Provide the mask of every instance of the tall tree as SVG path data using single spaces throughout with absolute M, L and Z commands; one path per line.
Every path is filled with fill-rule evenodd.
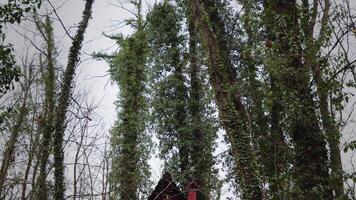
M 189 181 L 194 180 L 200 185 L 201 191 L 198 196 L 198 199 L 210 199 L 216 187 L 212 184 L 218 182 L 213 166 L 215 161 L 213 156 L 214 145 L 217 129 L 215 119 L 213 115 L 214 110 L 211 106 L 210 87 L 206 80 L 206 72 L 203 68 L 205 60 L 202 52 L 199 46 L 198 35 L 195 33 L 196 29 L 190 15 L 181 15 L 177 10 L 187 14 L 186 7 L 181 5 L 179 1 L 175 4 L 165 1 L 156 5 L 148 15 L 148 32 L 150 37 L 153 87 L 153 109 L 154 127 L 160 141 L 160 155 L 165 161 L 166 170 L 174 174 L 182 190 L 185 190 Z M 184 21 L 187 21 L 189 39 L 184 36 Z M 189 49 L 184 46 L 188 43 Z
M 86 0 L 85 7 L 83 13 L 82 18 L 72 42 L 68 57 L 67 66 L 64 72 L 63 77 L 58 103 L 55 108 L 56 116 L 53 123 L 54 124 L 53 139 L 54 169 L 55 167 L 54 174 L 55 183 L 54 196 L 54 200 L 64 200 L 65 191 L 64 174 L 64 164 L 63 166 L 64 159 L 63 144 L 65 128 L 66 128 L 66 118 L 67 110 L 69 106 L 71 100 L 71 96 L 73 85 L 73 80 L 75 75 L 75 71 L 79 60 L 80 51 L 84 38 L 84 34 L 87 27 L 90 18 L 92 13 L 92 6 L 95 0 Z
M 204 54 L 199 44 L 199 40 L 197 32 L 197 29 L 191 16 L 188 14 L 189 50 L 189 76 L 190 80 L 189 95 L 189 113 L 191 130 L 190 147 L 191 170 L 190 175 L 199 185 L 200 193 L 198 193 L 198 200 L 214 199 L 211 193 L 215 190 L 219 190 L 219 182 L 214 171 L 215 160 L 213 156 L 214 146 L 217 129 L 215 119 L 212 115 L 215 110 L 211 107 L 210 86 L 206 81 L 207 77 L 206 70 L 202 68 L 205 61 Z M 215 182 L 218 185 L 214 185 Z
M 311 69 L 312 76 L 315 81 L 317 89 L 318 103 L 318 107 L 320 111 L 320 115 L 327 142 L 328 142 L 330 154 L 331 181 L 331 185 L 335 193 L 335 197 L 340 198 L 344 198 L 343 173 L 340 150 L 340 140 L 339 142 L 340 134 L 339 127 L 337 126 L 335 117 L 332 116 L 328 102 L 330 101 L 329 96 L 332 90 L 332 85 L 326 84 L 325 75 L 329 68 L 328 55 L 322 55 L 322 48 L 327 46 L 330 42 L 331 38 L 331 25 L 329 25 L 331 4 L 329 0 L 324 0 L 324 7 L 322 8 L 322 15 L 320 23 L 320 27 L 318 36 L 314 36 L 317 29 L 317 13 L 320 8 L 318 1 L 313 2 L 312 8 L 307 1 L 303 3 L 300 13 L 301 13 L 302 33 L 304 38 L 305 48 L 304 59 L 305 65 Z M 333 80 L 334 82 L 338 82 L 337 80 Z
M 11 44 L 6 44 L 5 41 L 6 35 L 4 31 L 6 24 L 19 24 L 22 20 L 26 12 L 34 11 L 41 6 L 41 0 L 31 0 L 29 1 L 23 1 L 19 2 L 9 1 L 0 5 L 0 23 L 1 21 L 0 30 L 0 95 L 2 95 L 9 90 L 13 80 L 18 81 L 19 79 L 20 73 L 19 69 L 16 65 L 15 57 L 13 54 L 13 49 Z M 11 163 L 11 156 L 13 155 L 18 137 L 19 131 L 26 114 L 26 104 L 29 87 L 26 86 L 24 100 L 22 105 L 20 111 L 19 117 L 16 124 L 13 129 L 10 140 L 8 141 L 2 162 L 0 173 L 0 198 L 1 196 L 1 192 L 7 173 L 7 171 Z M 3 120 L 4 113 L 3 106 L 0 106 L 0 124 Z
M 269 189 L 266 195 L 273 199 L 286 199 L 283 195 L 287 190 L 287 165 L 290 161 L 290 153 L 287 147 L 285 134 L 283 131 L 283 105 L 281 101 L 281 92 L 275 80 L 275 76 L 268 65 L 264 62 L 265 40 L 265 35 L 269 31 L 263 24 L 263 4 L 259 1 L 241 1 L 243 8 L 238 20 L 240 22 L 239 27 L 238 38 L 241 38 L 237 46 L 241 47 L 238 51 L 239 55 L 237 61 L 233 60 L 238 67 L 242 91 L 245 95 L 247 99 L 248 109 L 252 121 L 251 126 L 254 144 L 254 148 L 256 149 L 257 159 L 261 167 L 261 178 Z
M 160 155 L 165 161 L 166 168 L 173 176 L 178 178 L 178 186 L 185 187 L 189 180 L 189 175 L 188 171 L 191 163 L 189 155 L 190 142 L 189 138 L 188 97 L 187 81 L 185 76 L 186 68 L 183 55 L 185 38 L 182 34 L 182 16 L 176 11 L 174 6 L 166 0 L 162 3 L 156 4 L 147 17 L 148 23 L 148 30 L 149 41 L 151 49 L 150 58 L 152 65 L 153 95 L 152 100 L 154 127 L 160 141 Z
M 209 69 L 210 81 L 214 90 L 217 104 L 219 111 L 219 117 L 227 133 L 232 149 L 232 153 L 235 159 L 237 172 L 236 177 L 239 181 L 240 186 L 243 199 L 262 199 L 262 192 L 256 165 L 256 159 L 251 144 L 251 140 L 249 132 L 249 117 L 243 104 L 239 92 L 234 88 L 237 83 L 235 75 L 235 71 L 229 59 L 229 51 L 223 36 L 224 30 L 224 25 L 219 17 L 217 10 L 213 1 L 204 1 L 204 8 L 201 4 L 199 0 L 189 0 L 188 4 L 196 25 L 199 29 L 201 37 L 209 58 Z
M 183 190 L 189 181 L 193 179 L 199 183 L 202 192 L 199 195 L 198 199 L 209 199 L 213 188 L 212 184 L 214 177 L 213 164 L 214 166 L 214 159 L 212 155 L 215 135 L 217 130 L 212 116 L 212 110 L 209 106 L 209 86 L 206 85 L 204 72 L 202 66 L 204 59 L 199 58 L 202 54 L 198 45 L 197 35 L 195 33 L 195 28 L 190 16 L 186 16 L 188 24 L 189 38 L 189 51 L 186 50 L 184 46 L 187 40 L 182 33 L 184 32 L 182 23 L 185 16 L 178 14 L 175 10 L 176 8 L 185 9 L 179 5 L 174 5 L 166 1 L 155 6 L 148 16 L 149 21 L 148 30 L 150 36 L 151 52 L 152 73 L 154 81 L 153 86 L 153 90 L 154 94 L 153 101 L 155 128 L 159 136 L 161 149 L 160 153 L 162 158 L 164 158 L 166 163 L 166 169 L 172 172 L 177 178 L 180 186 Z
M 151 142 L 146 128 L 148 115 L 147 92 L 147 64 L 148 47 L 146 35 L 144 28 L 144 20 L 142 14 L 142 4 L 141 0 L 131 2 L 134 6 L 136 10 L 136 18 L 128 20 L 126 22 L 136 30 L 133 34 L 125 38 L 121 36 L 116 37 L 117 42 L 120 47 L 120 51 L 116 54 L 110 62 L 110 71 L 112 79 L 118 84 L 120 91 L 119 99 L 117 103 L 118 113 L 118 118 L 114 126 L 111 131 L 112 163 L 110 177 L 110 186 L 112 191 L 110 195 L 110 199 L 120 199 L 124 200 L 145 199 L 149 188 L 149 169 L 147 164 Z
M 50 153 L 50 146 L 52 137 L 53 125 L 54 113 L 56 93 L 55 89 L 56 83 L 56 69 L 55 71 L 56 59 L 55 61 L 56 52 L 52 22 L 47 15 L 44 22 L 40 21 L 36 16 L 35 19 L 36 25 L 38 30 L 45 42 L 45 47 L 46 51 L 44 55 L 45 59 L 41 66 L 41 70 L 43 75 L 45 94 L 44 104 L 43 109 L 43 116 L 39 121 L 40 132 L 42 133 L 42 139 L 40 149 L 40 169 L 36 188 L 33 188 L 37 191 L 35 193 L 38 199 L 43 200 L 48 199 L 48 190 L 46 182 L 47 173 L 47 168 L 48 160 Z
M 283 101 L 286 103 L 289 116 L 289 128 L 292 139 L 295 145 L 295 151 L 294 176 L 296 184 L 295 192 L 299 199 L 304 199 L 316 198 L 331 199 L 332 197 L 329 181 L 328 166 L 328 159 L 325 139 L 319 126 L 319 122 L 316 111 L 317 111 L 316 103 L 313 98 L 309 82 L 310 78 L 310 69 L 303 63 L 302 54 L 302 43 L 301 30 L 299 23 L 298 7 L 296 1 L 267 1 L 265 10 L 266 12 L 267 26 L 271 29 L 274 42 L 273 48 L 275 55 L 271 55 L 278 78 L 278 82 L 286 93 L 283 97 Z

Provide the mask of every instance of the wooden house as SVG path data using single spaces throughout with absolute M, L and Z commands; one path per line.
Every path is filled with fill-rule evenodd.
M 165 173 L 159 181 L 157 185 L 154 190 L 149 197 L 148 200 L 197 200 L 198 185 L 194 182 L 194 181 L 188 184 L 188 198 L 185 198 L 186 194 L 180 190 L 173 180 L 170 174 L 169 173 Z

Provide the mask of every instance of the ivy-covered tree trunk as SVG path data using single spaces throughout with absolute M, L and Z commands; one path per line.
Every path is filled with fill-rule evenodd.
M 43 112 L 42 116 L 39 122 L 39 128 L 42 135 L 42 139 L 40 149 L 40 166 L 39 175 L 37 180 L 37 184 L 35 190 L 35 194 L 39 200 L 48 200 L 48 190 L 46 182 L 47 173 L 47 166 L 48 160 L 50 153 L 50 144 L 52 137 L 53 125 L 55 102 L 55 84 L 56 80 L 55 65 L 55 58 L 56 51 L 55 47 L 53 30 L 52 23 L 48 15 L 44 23 L 35 18 L 37 28 L 45 41 L 46 51 L 45 60 L 41 67 L 42 75 L 44 81 L 45 95 L 44 105 Z
M 288 148 L 283 130 L 282 125 L 283 114 L 284 108 L 282 104 L 281 91 L 278 90 L 278 86 L 276 86 L 276 80 L 271 76 L 271 91 L 273 96 L 270 116 L 270 130 L 272 145 L 270 150 L 272 154 L 270 158 L 270 162 L 267 169 L 271 170 L 271 174 L 269 184 L 270 193 L 273 199 L 284 200 L 284 194 L 288 189 L 287 180 L 283 177 L 283 173 L 285 173 L 290 159 L 288 157 Z
M 189 179 L 188 177 L 189 173 L 188 172 L 190 165 L 190 159 L 189 155 L 190 149 L 190 139 L 189 141 L 190 136 L 189 129 L 187 129 L 188 125 L 187 100 L 188 99 L 187 94 L 187 88 L 185 84 L 185 80 L 183 72 L 184 66 L 180 59 L 180 54 L 178 48 L 173 48 L 171 64 L 174 68 L 173 76 L 175 81 L 176 87 L 175 99 L 176 101 L 175 107 L 174 116 L 173 116 L 175 120 L 173 124 L 177 132 L 177 137 L 179 156 L 180 173 L 184 177 L 181 183 L 183 187 L 188 184 Z M 178 38 L 173 38 L 172 43 L 171 42 L 172 47 L 178 47 Z
M 267 37 L 272 37 L 273 33 L 272 29 L 268 24 L 264 23 L 264 17 L 268 18 L 268 16 L 264 15 L 263 11 L 259 10 L 259 6 L 266 7 L 268 1 L 266 1 L 261 5 L 251 2 L 252 6 L 257 6 L 255 12 L 259 12 L 257 16 L 260 24 L 265 29 L 265 33 L 259 33 L 258 37 L 253 38 L 253 41 L 260 40 L 264 42 L 258 47 L 263 49 L 261 53 L 264 55 L 260 61 L 264 65 L 264 69 L 268 74 L 268 78 L 267 82 L 269 87 L 269 92 L 265 93 L 264 100 L 268 105 L 268 114 L 267 118 L 268 124 L 264 131 L 269 130 L 269 135 L 262 137 L 260 143 L 262 148 L 260 149 L 261 163 L 263 166 L 264 175 L 267 179 L 268 187 L 268 193 L 271 199 L 278 199 L 280 200 L 288 198 L 289 192 L 289 187 L 288 182 L 292 182 L 289 179 L 288 168 L 292 159 L 290 158 L 292 155 L 286 139 L 288 134 L 285 130 L 285 122 L 286 117 L 285 112 L 285 106 L 283 100 L 283 92 L 278 79 L 278 70 L 274 70 L 275 63 L 267 61 L 274 58 L 268 52 L 272 41 Z M 250 30 L 251 34 L 256 34 L 259 28 L 256 26 L 254 31 Z M 251 17 L 256 17 L 256 14 L 252 13 Z M 261 108 L 262 112 L 267 112 L 262 110 L 264 105 Z M 249 22 L 245 22 L 244 26 Z
M 149 157 L 150 139 L 146 129 L 148 113 L 147 94 L 147 64 L 148 46 L 146 32 L 144 29 L 144 22 L 141 11 L 141 0 L 130 2 L 137 8 L 137 19 L 129 20 L 136 29 L 134 33 L 126 38 L 119 38 L 117 41 L 121 49 L 110 63 L 110 70 L 112 79 L 118 84 L 120 91 L 120 97 L 117 104 L 119 111 L 117 120 L 111 132 L 112 136 L 111 140 L 112 150 L 112 163 L 110 175 L 110 184 L 111 190 L 110 199 L 131 200 L 143 199 L 147 198 L 147 191 L 150 187 L 149 182 L 149 171 L 147 162 Z
M 296 182 L 295 193 L 299 199 L 332 199 L 332 194 L 330 191 L 328 168 L 328 159 L 325 139 L 321 131 L 316 113 L 316 104 L 313 99 L 312 92 L 309 84 L 310 76 L 310 69 L 302 62 L 302 49 L 301 32 L 298 19 L 298 9 L 295 1 L 268 1 L 265 8 L 266 14 L 269 18 L 268 25 L 271 29 L 273 38 L 275 43 L 275 53 L 279 56 L 279 60 L 275 62 L 279 75 L 280 83 L 287 94 L 283 97 L 288 107 L 288 111 L 290 123 L 290 128 L 292 139 L 295 144 L 295 152 L 294 177 Z
M 335 120 L 330 112 L 329 100 L 328 96 L 330 91 L 329 89 L 330 87 L 325 82 L 323 74 L 324 70 L 328 64 L 323 62 L 323 58 L 319 56 L 321 49 L 320 45 L 320 41 L 314 41 L 311 34 L 307 39 L 307 53 L 305 57 L 305 61 L 307 66 L 312 70 L 313 77 L 315 81 L 317 89 L 318 101 L 319 110 L 323 128 L 325 132 L 326 137 L 326 141 L 328 142 L 330 154 L 330 160 L 331 176 L 330 185 L 335 192 L 335 197 L 340 198 L 344 198 L 343 174 L 343 170 L 341 158 L 340 147 L 340 131 L 339 131 Z M 325 36 L 321 35 L 320 38 Z M 326 34 L 322 32 L 321 34 Z
M 192 148 L 191 153 L 191 161 L 194 166 L 193 176 L 197 181 L 198 185 L 203 189 L 205 189 L 207 184 L 204 179 L 204 170 L 207 166 L 203 161 L 205 155 L 203 150 L 204 146 L 204 136 L 202 130 L 200 126 L 202 123 L 200 113 L 202 109 L 200 103 L 202 90 L 200 81 L 198 75 L 199 71 L 199 67 L 197 59 L 197 42 L 196 29 L 192 20 L 189 20 L 188 24 L 189 36 L 189 44 L 190 66 L 190 80 L 191 84 L 190 101 L 190 106 L 192 129 L 192 140 L 191 144 Z M 209 194 L 207 190 L 206 193 L 199 194 L 199 200 L 208 199 Z
M 340 147 L 340 132 L 337 125 L 335 120 L 331 114 L 329 109 L 328 96 L 329 92 L 328 87 L 324 79 L 319 63 L 315 63 L 315 65 L 311 68 L 313 71 L 314 79 L 316 83 L 317 88 L 317 92 L 319 99 L 319 107 L 323 128 L 325 132 L 327 141 L 329 146 L 330 156 L 331 179 L 330 180 L 331 184 L 330 185 L 335 192 L 335 198 L 345 198 L 343 178 L 343 170 L 341 158 Z
M 216 135 L 217 129 L 215 122 L 212 116 L 211 99 L 209 99 L 209 87 L 205 82 L 206 76 L 201 67 L 204 61 L 204 57 L 199 47 L 198 35 L 190 14 L 186 12 L 186 8 L 180 4 L 176 5 L 166 1 L 156 4 L 148 15 L 148 31 L 151 48 L 150 61 L 152 63 L 153 97 L 153 116 L 155 127 L 160 143 L 160 155 L 165 161 L 165 169 L 177 177 L 180 189 L 185 190 L 188 183 L 192 180 L 196 180 L 201 187 L 201 192 L 199 192 L 198 199 L 209 199 L 215 189 L 213 184 L 217 182 L 213 169 L 214 159 L 212 154 L 214 149 L 214 140 Z M 183 23 L 186 19 L 189 35 L 189 39 L 183 35 L 184 27 Z M 185 48 L 187 41 L 189 46 L 189 50 Z M 185 15 L 181 15 L 178 11 L 182 11 Z
M 210 26 L 214 26 L 219 25 L 218 15 L 208 15 L 202 7 L 199 0 L 188 0 L 189 6 L 196 25 L 199 29 L 203 43 L 207 51 L 210 64 L 209 68 L 210 80 L 215 93 L 215 96 L 219 111 L 219 117 L 225 129 L 231 144 L 232 151 L 236 164 L 236 176 L 241 188 L 242 199 L 249 199 L 253 200 L 262 199 L 262 191 L 256 167 L 256 161 L 251 144 L 248 121 L 249 117 L 241 101 L 239 93 L 234 90 L 234 86 L 236 85 L 236 80 L 234 76 L 234 71 L 228 59 L 227 46 L 219 39 L 219 35 L 213 32 Z M 209 10 L 214 10 L 210 8 Z
M 320 23 L 320 31 L 317 38 L 315 35 L 317 15 L 319 7 L 317 2 L 314 0 L 313 8 L 307 3 L 303 4 L 303 32 L 305 39 L 306 47 L 306 51 L 304 56 L 305 64 L 312 70 L 313 78 L 315 81 L 317 91 L 320 115 L 323 127 L 329 147 L 330 154 L 331 182 L 331 186 L 335 193 L 335 198 L 344 198 L 343 173 L 340 150 L 340 132 L 335 120 L 331 114 L 330 111 L 329 102 L 329 95 L 331 87 L 325 82 L 325 71 L 327 71 L 329 64 L 322 55 L 323 44 L 327 43 L 331 40 L 330 35 L 330 27 L 329 23 L 330 17 L 330 11 L 331 5 L 330 0 L 324 0 L 324 6 L 322 11 L 322 15 Z
M 191 163 L 190 156 L 190 142 L 191 134 L 189 130 L 188 95 L 188 90 L 186 78 L 186 68 L 183 55 L 184 49 L 184 38 L 181 33 L 182 25 L 182 16 L 175 9 L 174 5 L 165 0 L 163 3 L 156 4 L 150 13 L 148 13 L 148 29 L 149 39 L 151 47 L 150 60 L 152 64 L 153 99 L 152 103 L 153 111 L 153 118 L 157 135 L 160 140 L 160 155 L 165 161 L 165 170 L 169 171 L 174 176 L 178 177 L 177 184 L 184 189 L 189 181 Z
M 284 199 L 281 195 L 283 188 L 283 184 L 286 188 L 285 182 L 282 177 L 282 173 L 285 172 L 287 163 L 286 152 L 286 145 L 285 140 L 280 122 L 282 118 L 282 108 L 280 95 L 276 85 L 273 75 L 268 74 L 268 79 L 264 80 L 261 76 L 265 69 L 267 73 L 269 68 L 260 70 L 263 62 L 263 52 L 264 48 L 263 41 L 260 30 L 263 25 L 263 21 L 261 9 L 263 5 L 258 2 L 248 1 L 243 1 L 244 12 L 240 16 L 242 29 L 247 36 L 241 36 L 247 38 L 246 42 L 241 42 L 240 57 L 241 76 L 244 81 L 242 83 L 247 88 L 243 91 L 247 94 L 249 105 L 249 113 L 253 122 L 251 124 L 254 146 L 256 150 L 257 160 L 260 164 L 263 177 L 269 187 L 269 194 L 272 199 Z
M 73 81 L 75 74 L 75 70 L 79 60 L 80 51 L 84 38 L 84 34 L 91 16 L 92 10 L 92 6 L 95 0 L 86 0 L 85 7 L 83 13 L 82 18 L 72 42 L 68 57 L 67 66 L 64 73 L 58 103 L 55 109 L 56 117 L 54 121 L 54 131 L 51 133 L 54 135 L 53 140 L 54 167 L 54 177 L 55 181 L 54 188 L 54 200 L 64 200 L 65 191 L 64 174 L 64 153 L 63 146 L 64 134 L 66 127 L 66 115 L 69 104 L 73 86 Z
M 343 173 L 342 163 L 341 159 L 340 146 L 339 148 L 340 143 L 339 139 L 340 137 L 340 133 L 337 127 L 335 120 L 329 111 L 329 107 L 327 93 L 322 87 L 327 85 L 325 83 L 321 77 L 317 77 L 316 83 L 318 84 L 318 88 L 319 104 L 323 127 L 325 130 L 327 141 L 329 145 L 330 151 L 330 167 L 332 172 L 331 177 L 331 184 L 330 184 L 335 192 L 335 197 L 340 198 L 344 198 Z
M 190 94 L 189 105 L 191 129 L 191 135 L 190 142 L 191 146 L 190 150 L 192 171 L 190 176 L 199 184 L 200 191 L 197 196 L 198 200 L 206 200 L 210 199 L 211 193 L 214 190 L 212 182 L 216 182 L 219 180 L 214 180 L 215 175 L 213 171 L 214 158 L 212 154 L 214 147 L 214 141 L 217 131 L 208 113 L 209 111 L 209 105 L 205 105 L 211 101 L 205 97 L 209 90 L 206 86 L 204 88 L 204 78 L 201 63 L 203 61 L 198 59 L 199 52 L 198 45 L 198 39 L 197 28 L 191 16 L 188 16 L 189 46 L 189 50 L 190 64 L 189 68 L 190 72 Z

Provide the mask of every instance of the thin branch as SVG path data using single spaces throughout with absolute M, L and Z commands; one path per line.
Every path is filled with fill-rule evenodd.
M 73 40 L 75 39 L 71 36 L 66 28 L 66 27 L 58 14 L 56 9 L 53 5 L 50 0 L 48 0 L 49 5 L 52 7 L 54 13 L 58 19 L 65 32 L 68 36 L 69 37 Z

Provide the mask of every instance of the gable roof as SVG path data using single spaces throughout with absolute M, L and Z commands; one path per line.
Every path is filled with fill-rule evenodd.
M 148 200 L 186 200 L 183 193 L 180 190 L 174 182 L 170 174 L 169 173 L 165 173 L 159 181 L 154 190 L 148 198 Z

